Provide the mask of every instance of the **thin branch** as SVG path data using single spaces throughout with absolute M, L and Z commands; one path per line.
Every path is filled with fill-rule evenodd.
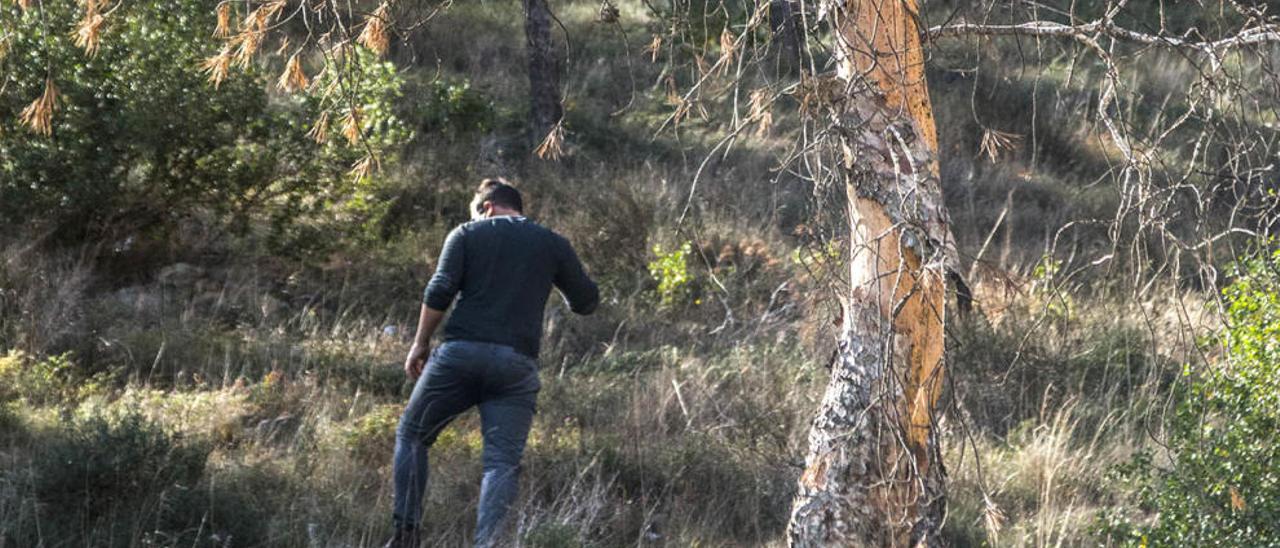
M 1034 21 L 1010 25 L 962 23 L 931 27 L 924 35 L 929 39 L 975 35 L 986 36 L 1035 36 L 1068 37 L 1078 39 L 1088 36 L 1103 36 L 1134 43 L 1176 49 L 1192 49 L 1206 53 L 1219 52 L 1250 45 L 1280 42 L 1280 25 L 1270 24 L 1247 28 L 1232 36 L 1212 41 L 1186 39 L 1172 36 L 1143 33 L 1118 26 L 1108 20 L 1098 20 L 1086 24 L 1070 25 L 1047 21 Z

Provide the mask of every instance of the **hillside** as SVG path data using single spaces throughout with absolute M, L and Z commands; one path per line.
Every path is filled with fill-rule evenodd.
M 675 126 L 667 122 L 698 74 L 695 44 L 720 47 L 719 33 L 686 37 L 684 59 L 649 50 L 672 24 L 647 2 L 617 1 L 618 21 L 601 21 L 601 3 L 572 0 L 554 5 L 563 60 L 564 157 L 540 160 L 527 128 L 529 89 L 520 6 L 509 2 L 452 3 L 417 30 L 396 35 L 384 60 L 361 49 L 356 77 L 363 111 L 354 140 L 320 93 L 283 91 L 276 83 L 289 55 L 267 53 L 213 85 L 198 64 L 221 47 L 208 36 L 218 17 L 203 2 L 147 3 L 105 27 L 101 52 L 90 58 L 74 47 L 72 7 L 48 7 L 52 39 L 8 22 L 35 21 L 33 13 L 5 2 L 0 59 L 0 384 L 0 546 L 373 546 L 388 535 L 395 426 L 412 388 L 401 369 L 425 286 L 448 231 L 469 218 L 468 201 L 480 178 L 503 175 L 526 193 L 526 214 L 569 238 L 602 291 L 598 312 L 578 318 L 553 294 L 540 357 L 542 386 L 507 541 L 517 546 L 782 546 L 816 408 L 829 379 L 848 252 L 845 190 L 816 179 L 795 153 L 812 135 L 799 82 L 769 74 L 712 81 L 700 102 Z M 948 479 L 946 541 L 954 546 L 1141 545 L 1159 521 L 1152 493 L 1178 460 L 1179 403 L 1203 386 L 1186 379 L 1245 356 L 1263 366 L 1250 395 L 1276 388 L 1274 300 L 1275 177 L 1259 166 L 1274 160 L 1276 87 L 1261 84 L 1253 107 L 1221 104 L 1226 122 L 1197 115 L 1160 138 L 1155 129 L 1198 107 L 1198 63 L 1173 50 L 1120 53 L 1125 100 L 1112 105 L 1139 141 L 1153 143 L 1152 196 L 1137 200 L 1097 111 L 1105 70 L 1069 44 L 1034 38 L 936 38 L 928 42 L 927 77 L 938 129 L 942 192 L 977 313 L 949 312 L 946 385 L 938 427 Z M 433 445 L 423 531 L 430 546 L 464 546 L 473 535 L 481 472 L 479 415 L 462 415 Z M 1209 469 L 1205 496 L 1230 519 L 1266 521 L 1266 484 Z M 60 101 L 48 137 L 27 130 L 22 108 L 57 78 Z M 736 128 L 756 88 L 779 89 L 768 123 Z M 1246 80 L 1274 82 L 1274 45 L 1232 68 Z M 1208 191 L 1167 174 L 1200 172 L 1209 164 L 1236 168 Z M 302 62 L 316 88 L 342 83 L 315 55 Z M 952 2 L 927 2 L 925 20 L 943 22 L 958 9 Z M 1265 417 L 1255 425 L 1257 451 L 1275 451 Z M 1171 13 L 1171 26 L 1228 19 Z M 1276 538 L 1272 529 L 1237 539 L 1241 546 Z M 1258 332 L 1223 331 L 1256 319 Z M 1157 8 L 1140 3 L 1126 13 L 1136 18 Z M 721 6 L 739 17 L 751 6 Z M 762 38 L 755 53 L 776 55 Z

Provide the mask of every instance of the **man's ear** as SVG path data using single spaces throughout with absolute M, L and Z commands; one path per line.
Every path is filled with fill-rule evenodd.
M 485 217 L 491 216 L 493 211 L 493 202 L 487 200 L 482 203 L 481 208 Z

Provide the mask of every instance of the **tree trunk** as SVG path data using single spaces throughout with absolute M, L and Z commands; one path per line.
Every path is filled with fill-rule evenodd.
M 772 36 L 772 47 L 777 57 L 779 72 L 783 74 L 792 74 L 802 68 L 802 52 L 801 41 L 804 35 L 796 12 L 799 7 L 794 0 L 769 0 L 769 13 Z
M 560 121 L 562 114 L 559 87 L 559 68 L 551 31 L 552 17 L 546 0 L 524 0 L 526 47 L 528 56 L 531 109 L 531 138 L 535 144 L 544 141 L 553 126 Z
M 944 315 L 947 273 L 956 260 L 938 176 L 936 132 L 926 85 L 915 0 L 836 0 L 831 16 L 838 28 L 838 74 L 809 84 L 810 99 L 833 126 L 826 145 L 841 162 L 838 171 L 846 186 L 851 220 L 851 286 L 844 298 L 838 357 L 832 365 L 831 378 L 809 436 L 810 447 L 788 529 L 792 546 L 938 546 L 945 505 L 944 476 L 933 415 L 943 383 Z

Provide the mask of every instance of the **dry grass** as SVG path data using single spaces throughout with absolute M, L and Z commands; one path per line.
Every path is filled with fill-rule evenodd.
M 86 290 L 92 281 L 91 269 L 82 258 L 71 252 L 50 254 L 30 245 L 12 243 L 0 249 L 0 328 L 0 339 L 10 349 L 18 349 L 32 352 L 65 350 L 84 328 Z
M 1132 487 L 1114 478 L 1116 468 L 1161 437 L 1161 412 L 1181 366 L 1195 350 L 1194 340 L 1214 323 L 1195 294 L 1170 292 L 1144 303 L 1128 304 L 1110 297 L 1073 298 L 1073 312 L 1063 315 L 1049 314 L 1030 297 L 1015 301 L 998 328 L 964 323 L 957 329 L 952 354 L 957 404 L 950 418 L 946 460 L 950 476 L 948 532 L 956 546 L 1072 546 L 1109 544 L 1111 540 L 1098 535 L 1103 516 L 1118 509 L 1129 515 L 1142 515 L 1133 505 Z
M 23 482 L 40 474 L 39 455 L 73 420 L 140 415 L 156 428 L 209 448 L 208 460 L 184 511 L 158 526 L 158 513 L 136 523 L 128 540 L 239 538 L 248 544 L 368 546 L 386 533 L 394 427 L 407 390 L 396 367 L 403 345 L 404 325 L 384 332 L 391 323 L 345 306 L 271 309 L 274 298 L 245 282 L 236 289 L 222 287 L 211 306 L 192 293 L 162 311 L 100 306 L 80 292 L 81 308 L 107 310 L 111 327 L 101 334 L 118 348 L 115 380 L 47 408 L 15 400 L 4 406 L 15 436 L 5 436 L 1 454 L 23 472 L 6 475 L 0 491 L 0 535 L 17 542 L 54 531 L 91 543 L 123 538 L 91 524 L 67 528 L 61 516 L 38 512 Z M 544 389 L 525 461 L 522 490 L 510 528 L 513 546 L 739 545 L 780 543 L 810 412 L 826 378 L 816 355 L 803 349 L 800 316 L 771 325 L 770 332 L 738 331 L 737 339 L 706 336 L 723 313 L 682 312 L 688 319 L 663 326 L 642 323 L 653 316 L 651 295 L 642 291 L 590 321 L 562 318 L 544 361 Z M 960 336 L 953 369 L 964 395 L 951 422 L 947 459 L 951 479 L 949 535 L 957 545 L 1070 546 L 1096 542 L 1090 530 L 1099 513 L 1125 500 L 1126 492 L 1109 484 L 1105 472 L 1140 447 L 1142 411 L 1159 389 L 1159 360 L 1136 352 L 1151 342 L 1115 326 L 1137 324 L 1148 305 L 1123 313 L 1061 318 L 1040 327 L 1033 344 L 1017 348 L 1028 327 L 1012 315 L 997 328 Z M 478 491 L 479 420 L 473 413 L 461 417 L 433 448 L 433 478 L 427 498 L 426 528 L 432 545 L 454 545 L 470 537 Z M 976 406 L 986 392 L 973 388 L 1022 368 L 1040 380 L 1010 385 L 1025 393 Z M 235 310 L 253 311 L 230 328 L 208 323 Z M 1124 372 L 1132 384 L 1110 380 L 1097 387 L 1098 375 Z M 582 347 L 553 340 L 582 337 L 606 344 Z M 703 342 L 692 346 L 660 344 L 701 334 Z M 754 255 L 773 253 L 768 243 L 743 244 Z M 176 492 L 168 488 L 148 494 L 158 505 Z M 83 382 L 76 375 L 58 382 Z
M 407 391 L 397 367 L 405 329 L 339 305 L 337 309 L 307 306 L 276 310 L 276 299 L 242 278 L 239 284 L 204 281 L 189 287 L 136 287 L 127 306 L 113 296 L 76 293 L 77 309 L 90 310 L 98 325 L 99 365 L 115 372 L 98 390 L 78 393 L 47 408 L 22 399 L 23 386 L 12 403 L 18 435 L 0 450 L 30 473 L 4 476 L 14 487 L 0 504 L 0 537 L 20 544 L 33 538 L 94 543 L 195 542 L 233 537 L 249 544 L 296 545 L 369 545 L 387 531 L 392 433 Z M 537 546 L 649 543 L 719 545 L 756 544 L 780 535 L 794 472 L 792 463 L 806 408 L 792 405 L 814 389 L 813 362 L 781 338 L 757 347 L 644 348 L 656 334 L 623 336 L 601 351 L 565 355 L 566 344 L 548 358 L 541 404 L 526 460 L 523 492 L 512 525 L 513 543 Z M 108 531 L 95 519 L 68 527 L 75 518 L 37 510 L 23 482 L 47 473 L 38 456 L 73 423 L 93 417 L 116 420 L 139 415 L 153 428 L 209 449 L 207 464 L 183 510 L 168 518 L 160 509 L 179 486 L 146 493 L 146 515 L 134 516 L 130 532 Z M 427 500 L 427 523 L 433 543 L 450 546 L 470 537 L 478 491 L 480 443 L 475 415 L 463 416 L 433 449 L 434 477 Z M 642 293 L 594 321 L 565 319 L 561 337 L 574 337 L 575 329 L 603 321 L 616 334 L 646 314 L 651 295 Z M 86 380 L 78 370 L 55 380 L 73 386 Z
M 1140 437 L 1089 429 L 1073 404 L 1052 412 L 1041 420 L 1028 422 L 1022 431 L 1016 432 L 1003 442 L 985 437 L 968 446 L 951 447 L 949 461 L 962 460 L 961 451 L 967 451 L 981 459 L 982 475 L 978 474 L 979 466 L 971 460 L 959 466 L 951 465 L 952 528 L 962 545 L 987 544 L 1003 546 L 1072 546 L 1101 541 L 1092 537 L 1092 529 L 1101 511 L 1111 507 L 1117 495 L 1108 484 L 1107 473 L 1114 466 L 1123 463 L 1140 443 Z

